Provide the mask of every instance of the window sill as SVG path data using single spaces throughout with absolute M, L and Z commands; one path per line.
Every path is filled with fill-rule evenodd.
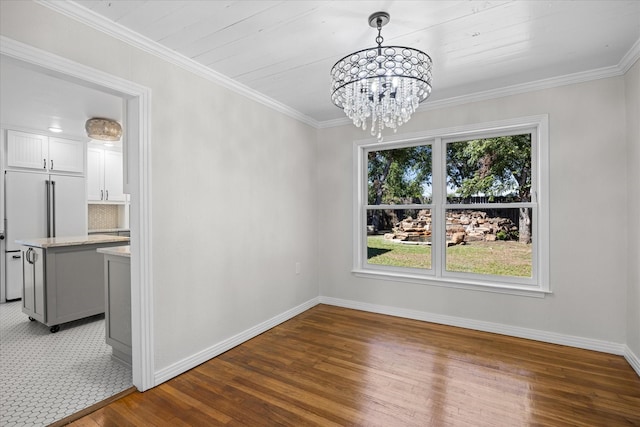
M 538 298 L 544 298 L 547 294 L 551 294 L 551 291 L 519 285 L 482 283 L 457 279 L 447 279 L 422 276 L 395 272 L 355 269 L 351 272 L 357 277 L 376 279 L 424 285 L 445 287 L 449 288 L 473 290 L 486 292 L 506 294 Z

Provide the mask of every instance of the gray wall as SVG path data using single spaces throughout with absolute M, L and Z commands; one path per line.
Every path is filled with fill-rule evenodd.
M 318 296 L 316 213 L 316 130 L 213 83 L 32 2 L 6 2 L 1 3 L 0 31 L 3 35 L 148 87 L 152 90 L 151 145 L 152 159 L 152 255 L 155 326 L 155 369 L 160 370 Z M 301 275 L 295 275 L 295 262 L 301 262 Z
M 352 126 L 321 130 L 318 146 L 320 289 L 323 296 L 513 326 L 621 344 L 625 343 L 627 282 L 627 256 L 626 209 L 627 203 L 624 80 L 620 77 L 572 85 L 419 113 L 397 133 L 414 132 L 549 113 L 550 140 L 550 284 L 553 294 L 543 299 L 356 277 L 350 273 L 352 263 L 352 141 L 369 136 Z
M 628 229 L 626 233 L 629 239 L 628 254 L 628 287 L 627 310 L 627 345 L 636 356 L 640 359 L 640 60 L 625 75 L 626 110 L 627 156 Z
M 625 77 L 611 78 L 419 113 L 400 132 L 414 132 L 547 113 L 550 118 L 551 295 L 543 299 L 360 278 L 352 276 L 352 142 L 368 135 L 352 126 L 315 130 L 239 95 L 32 2 L 0 2 L 0 31 L 3 35 L 146 86 L 152 89 L 152 216 L 156 370 L 160 370 L 319 295 L 535 329 L 629 345 L 636 355 L 640 355 L 640 283 L 638 265 L 639 217 L 640 162 L 638 64 Z M 295 276 L 295 262 L 302 262 L 302 274 Z

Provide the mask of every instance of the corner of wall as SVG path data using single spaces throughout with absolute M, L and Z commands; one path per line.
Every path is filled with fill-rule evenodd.
M 627 273 L 626 340 L 627 349 L 625 356 L 629 362 L 640 375 L 640 318 L 640 225 L 637 220 L 640 215 L 640 89 L 640 60 L 636 60 L 634 64 L 629 68 L 624 77 L 626 100 L 625 98 L 627 153 L 627 222 L 628 246 L 627 250 L 628 262 Z
M 640 378 L 640 358 L 638 355 L 634 354 L 632 350 L 627 346 L 625 346 L 625 348 L 624 357 L 635 371 Z

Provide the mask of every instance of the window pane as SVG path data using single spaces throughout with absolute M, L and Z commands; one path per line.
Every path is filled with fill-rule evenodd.
M 367 262 L 371 264 L 402 267 L 431 269 L 431 209 L 396 209 L 394 210 L 367 210 Z
M 447 165 L 447 203 L 454 204 L 458 203 L 531 202 L 531 133 L 519 135 L 505 136 L 447 143 L 446 147 Z
M 450 209 L 446 211 L 446 271 L 504 276 L 532 277 L 532 247 L 531 243 L 532 217 L 532 208 L 509 208 L 505 209 L 460 210 Z
M 368 152 L 367 170 L 368 174 L 368 205 L 393 204 L 429 204 L 431 197 L 432 157 L 430 145 L 419 146 Z

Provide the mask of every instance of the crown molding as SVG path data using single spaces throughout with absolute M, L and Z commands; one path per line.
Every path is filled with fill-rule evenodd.
M 468 103 L 488 100 L 530 92 L 568 85 L 581 83 L 604 78 L 614 77 L 622 75 L 618 66 L 611 66 L 572 74 L 513 85 L 495 89 L 472 93 L 465 95 L 425 103 L 418 108 L 417 112 L 432 110 Z
M 638 39 L 631 48 L 625 55 L 621 60 L 618 66 L 621 70 L 621 74 L 625 74 L 635 63 L 640 57 L 640 39 Z
M 425 101 L 415 112 L 422 112 L 461 105 L 469 103 L 488 100 L 530 92 L 568 85 L 582 83 L 599 79 L 622 76 L 631 68 L 640 57 L 640 40 L 639 38 L 617 65 L 545 79 L 484 91 L 433 101 Z M 330 128 L 350 124 L 352 120 L 344 118 L 323 121 L 319 123 L 319 128 Z
M 288 106 L 258 92 L 251 88 L 225 75 L 215 71 L 199 63 L 113 21 L 107 20 L 102 16 L 87 8 L 72 1 L 33 0 L 36 3 L 84 24 L 130 45 L 162 59 L 257 102 L 262 104 L 290 117 L 316 128 L 319 128 L 319 122 L 312 118 Z
M 351 124 L 351 119 L 343 118 L 320 121 L 314 119 L 288 106 L 258 92 L 251 88 L 205 66 L 115 22 L 107 20 L 102 16 L 83 6 L 71 1 L 33 0 L 38 4 L 42 5 L 137 48 L 156 56 L 195 74 L 313 127 L 317 129 L 331 128 Z M 630 49 L 617 65 L 520 84 L 438 100 L 423 103 L 416 111 L 421 112 L 487 100 L 594 80 L 624 75 L 640 57 L 640 38 Z
M 326 120 L 319 123 L 319 127 L 320 129 L 336 127 L 352 124 L 352 120 L 347 117 L 343 117 L 345 118 L 340 118 L 336 119 Z

